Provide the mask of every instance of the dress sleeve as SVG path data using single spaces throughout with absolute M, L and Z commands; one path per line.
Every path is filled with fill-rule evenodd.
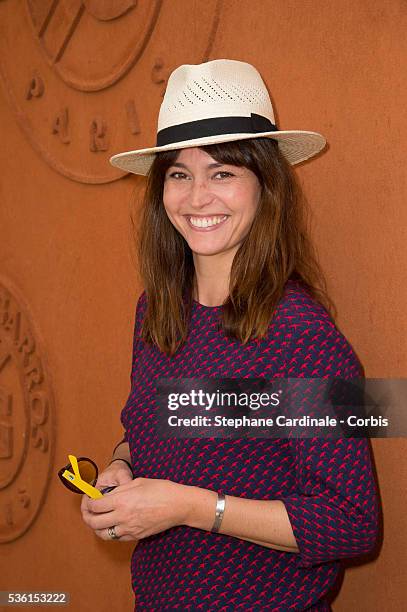
M 360 555 L 371 552 L 375 545 L 378 533 L 378 495 L 373 473 L 368 440 L 364 438 L 345 438 L 335 439 L 310 438 L 306 439 L 291 439 L 290 443 L 295 460 L 295 490 L 289 495 L 279 498 L 285 505 L 299 551 L 299 567 L 309 567 L 317 564 Z M 350 345 L 336 327 L 307 327 L 303 332 L 288 364 L 291 377 L 308 378 L 338 377 L 348 379 L 362 376 L 361 367 Z
M 134 383 L 134 373 L 138 351 L 138 347 L 141 325 L 141 321 L 145 304 L 146 297 L 144 291 L 139 298 L 136 309 L 133 330 L 132 353 L 130 376 L 130 390 L 128 398 L 124 407 L 121 413 L 121 422 L 124 428 L 124 435 L 121 441 L 116 445 L 115 450 L 121 443 L 129 441 L 127 429 L 126 429 L 123 418 L 124 412 L 132 396 Z

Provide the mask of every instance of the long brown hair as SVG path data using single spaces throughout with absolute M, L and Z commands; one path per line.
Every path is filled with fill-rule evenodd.
M 220 325 L 226 335 L 237 338 L 243 343 L 265 335 L 288 279 L 300 281 L 311 295 L 328 310 L 332 318 L 336 317 L 336 310 L 327 293 L 325 279 L 318 264 L 314 249 L 308 235 L 308 206 L 292 167 L 282 154 L 274 140 L 266 138 L 254 138 L 246 140 L 208 145 L 200 147 L 218 162 L 246 167 L 256 174 L 261 186 L 260 200 L 251 228 L 235 255 L 230 272 L 229 296 L 222 306 Z M 141 336 L 145 342 L 156 344 L 160 350 L 172 356 L 187 338 L 189 318 L 192 306 L 195 272 L 192 253 L 186 241 L 169 220 L 163 204 L 164 179 L 168 169 L 176 160 L 181 150 L 157 153 L 148 175 L 141 220 L 135 231 L 139 268 L 147 299 L 147 307 L 141 329 Z

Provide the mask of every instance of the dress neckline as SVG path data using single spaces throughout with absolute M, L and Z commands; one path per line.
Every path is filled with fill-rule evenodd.
M 222 305 L 212 306 L 203 305 L 194 299 L 192 300 L 194 305 L 195 304 L 197 308 L 211 310 L 216 310 L 222 308 Z
M 201 304 L 201 303 L 194 299 L 192 299 L 193 304 L 199 309 L 207 310 L 212 311 L 216 311 L 222 308 L 222 305 L 213 306 L 209 306 Z M 285 291 L 298 287 L 298 283 L 299 282 L 294 279 L 287 279 L 285 287 Z

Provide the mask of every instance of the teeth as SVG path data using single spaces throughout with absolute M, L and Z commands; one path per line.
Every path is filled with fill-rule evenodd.
M 213 226 L 221 222 L 227 218 L 227 215 L 223 215 L 225 216 L 220 216 L 203 218 L 199 218 L 189 217 L 191 224 L 197 227 L 208 227 Z

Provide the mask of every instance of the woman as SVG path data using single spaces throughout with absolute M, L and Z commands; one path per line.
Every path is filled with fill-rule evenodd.
M 330 610 L 326 595 L 338 576 L 341 559 L 371 552 L 376 542 L 378 506 L 367 441 L 363 439 L 160 439 L 156 434 L 155 391 L 159 378 L 194 378 L 359 377 L 363 372 L 352 348 L 333 322 L 321 275 L 306 233 L 301 193 L 290 165 L 315 155 L 326 143 L 322 136 L 313 132 L 276 130 L 271 101 L 259 73 L 250 64 L 229 60 L 215 60 L 196 66 L 181 66 L 171 74 L 160 112 L 156 147 L 118 154 L 110 161 L 123 169 L 148 176 L 139 241 L 139 261 L 145 289 L 137 303 L 130 396 L 121 414 L 126 436 L 115 448 L 112 461 L 99 478 L 97 486 L 120 485 L 98 501 L 82 497 L 83 520 L 103 539 L 138 540 L 132 559 L 132 580 L 137 609 L 173 610 Z

